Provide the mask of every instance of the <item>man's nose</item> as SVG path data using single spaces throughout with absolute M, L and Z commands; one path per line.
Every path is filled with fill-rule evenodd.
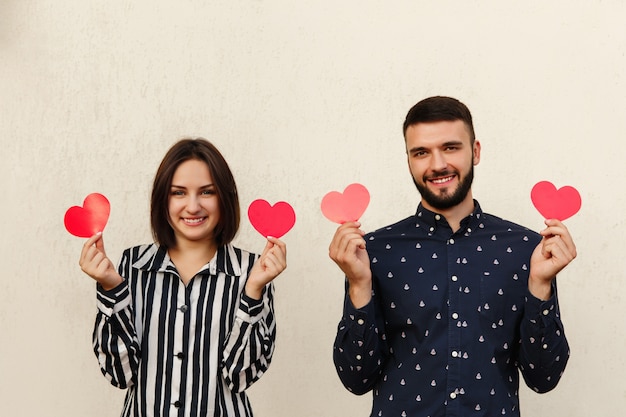
M 444 154 L 442 152 L 436 151 L 438 152 L 433 152 L 431 160 L 431 170 L 436 171 L 441 171 L 446 169 L 447 167 L 447 161 Z

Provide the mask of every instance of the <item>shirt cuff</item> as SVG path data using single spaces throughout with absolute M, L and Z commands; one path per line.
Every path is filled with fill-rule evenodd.
M 550 322 L 554 322 L 559 317 L 557 297 L 556 296 L 556 288 L 554 282 L 552 284 L 552 296 L 547 300 L 541 300 L 528 291 L 526 296 L 525 315 L 528 320 L 543 327 L 547 327 Z
M 264 298 L 263 296 L 258 300 L 252 298 L 245 294 L 245 290 L 241 296 L 240 305 L 237 314 L 238 317 L 247 322 L 254 323 L 260 320 L 263 307 Z
M 346 299 L 344 305 L 344 320 L 346 325 L 352 333 L 362 339 L 366 330 L 370 327 L 374 325 L 374 319 L 375 315 L 374 310 L 374 303 L 373 298 L 364 306 L 358 309 L 354 307 L 349 297 L 346 294 Z
M 118 286 L 107 291 L 99 284 L 97 284 L 97 307 L 102 313 L 109 317 L 127 307 L 130 303 L 130 294 L 127 281 L 123 280 Z

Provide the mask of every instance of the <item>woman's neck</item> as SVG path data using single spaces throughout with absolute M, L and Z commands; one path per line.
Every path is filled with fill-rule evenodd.
M 185 286 L 191 280 L 200 269 L 214 257 L 217 250 L 217 245 L 213 242 L 202 241 L 204 242 L 192 242 L 178 243 L 176 247 L 168 249 L 168 253 L 171 260 L 174 264 Z

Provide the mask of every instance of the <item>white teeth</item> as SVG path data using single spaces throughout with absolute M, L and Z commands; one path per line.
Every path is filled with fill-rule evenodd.
M 431 181 L 436 184 L 441 184 L 452 180 L 453 177 L 451 176 L 452 177 L 448 177 L 440 179 L 435 179 Z
M 183 219 L 185 223 L 194 224 L 202 223 L 201 222 L 205 219 L 203 218 L 198 218 L 194 219 Z

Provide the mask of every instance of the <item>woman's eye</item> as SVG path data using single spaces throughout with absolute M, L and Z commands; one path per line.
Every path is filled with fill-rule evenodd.
M 215 191 L 213 190 L 205 190 L 201 193 L 204 195 L 214 195 L 215 193 Z
M 180 190 L 173 190 L 171 193 L 171 195 L 176 196 L 182 196 L 184 195 L 184 191 Z

